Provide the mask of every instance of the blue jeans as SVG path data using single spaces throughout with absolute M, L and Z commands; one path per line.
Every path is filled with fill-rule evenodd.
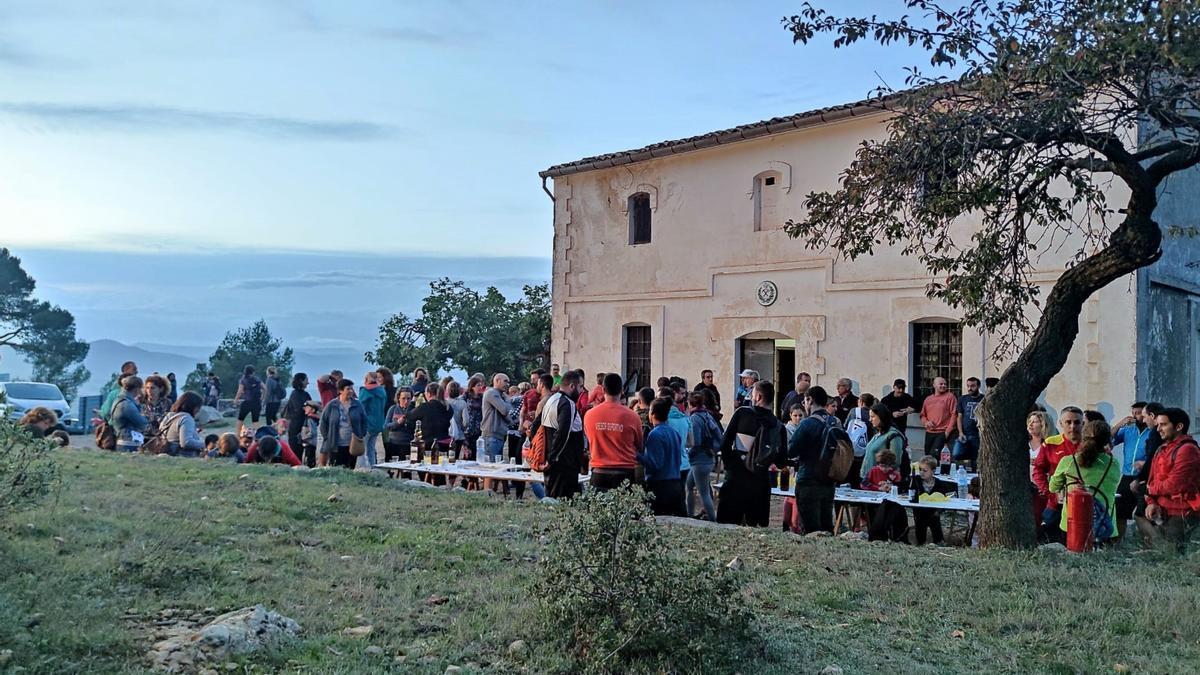
M 544 485 L 540 483 L 531 483 L 531 489 L 536 498 L 540 500 L 546 496 Z
M 966 460 L 974 461 L 978 458 L 978 454 L 980 442 L 978 437 L 962 436 L 955 443 L 952 452 L 952 458 L 957 461 Z
M 506 439 L 503 437 L 484 437 L 484 457 L 477 458 L 477 461 L 492 462 L 503 462 Z
M 716 521 L 716 512 L 713 501 L 710 479 L 715 463 L 711 458 L 692 462 L 685 486 L 687 516 L 695 516 L 695 498 L 693 488 L 698 494 L 708 520 Z
M 369 432 L 364 440 L 365 446 L 365 454 L 357 459 L 356 468 L 373 468 L 377 462 L 377 441 L 381 432 Z

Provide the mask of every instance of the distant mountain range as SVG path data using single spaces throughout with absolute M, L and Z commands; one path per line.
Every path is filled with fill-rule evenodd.
M 212 350 L 202 347 L 145 343 L 125 344 L 111 339 L 100 339 L 90 343 L 91 348 L 84 364 L 91 373 L 91 378 L 80 387 L 79 394 L 84 395 L 96 394 L 120 368 L 121 364 L 131 360 L 137 363 L 141 374 L 156 372 L 164 375 L 174 371 L 181 384 L 198 363 L 205 363 Z M 356 382 L 370 366 L 363 360 L 363 351 L 330 348 L 295 351 L 294 372 L 306 372 L 312 379 L 335 368 L 343 371 Z M 0 373 L 7 373 L 13 380 L 29 378 L 31 368 L 10 349 L 3 347 L 0 351 Z

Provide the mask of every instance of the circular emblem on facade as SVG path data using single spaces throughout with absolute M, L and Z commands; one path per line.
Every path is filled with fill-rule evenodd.
M 763 281 L 758 287 L 756 295 L 759 304 L 764 307 L 771 306 L 777 300 L 778 294 L 778 289 L 775 283 L 771 281 Z

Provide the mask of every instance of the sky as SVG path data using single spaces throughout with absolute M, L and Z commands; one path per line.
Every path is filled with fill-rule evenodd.
M 901 87 L 904 66 L 922 62 L 918 54 L 870 45 L 834 51 L 827 39 L 795 46 L 779 19 L 799 9 L 796 2 L 574 0 L 570 2 L 366 0 L 351 2 L 280 0 L 197 1 L 5 0 L 0 11 L 0 239 L 33 268 L 41 296 L 76 312 L 82 337 L 165 343 L 211 343 L 249 317 L 275 316 L 285 337 L 308 346 L 335 340 L 364 346 L 390 312 L 415 310 L 428 279 L 444 274 L 481 286 L 494 277 L 516 292 L 519 281 L 548 281 L 553 211 L 536 172 L 554 164 L 863 98 L 883 80 Z M 824 4 L 840 12 L 902 13 L 901 2 L 840 0 Z M 332 267 L 379 274 L 373 282 L 311 276 Z M 162 318 L 149 327 L 127 318 L 150 309 Z

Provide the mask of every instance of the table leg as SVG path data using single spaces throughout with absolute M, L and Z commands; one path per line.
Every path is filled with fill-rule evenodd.
M 837 509 L 833 526 L 833 535 L 837 536 L 842 522 L 845 517 L 848 507 L 844 502 L 837 507 Z

